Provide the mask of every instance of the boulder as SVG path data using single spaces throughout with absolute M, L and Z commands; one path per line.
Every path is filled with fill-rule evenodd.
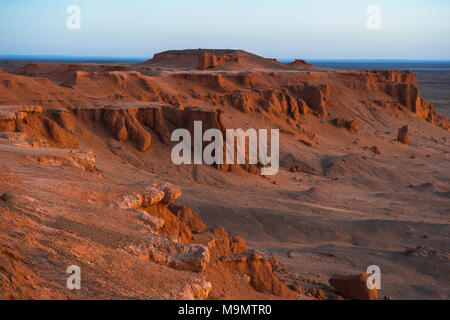
M 153 216 L 149 214 L 145 211 L 141 209 L 132 209 L 135 213 L 138 219 L 139 219 L 148 225 L 155 231 L 157 231 L 161 229 L 164 225 L 165 221 L 162 219 L 155 216 Z
M 195 279 L 194 281 L 186 285 L 185 290 L 182 291 L 181 296 L 180 298 L 184 300 L 206 300 L 209 296 L 210 292 L 212 288 L 212 285 L 210 281 L 199 279 Z
M 369 274 L 365 273 L 360 273 L 362 274 L 356 275 L 347 276 L 337 275 L 333 276 L 329 281 L 332 287 L 346 298 L 357 300 L 377 300 L 378 296 L 378 291 L 376 288 L 370 289 L 367 286 L 367 279 L 369 278 Z
M 409 130 L 408 125 L 404 125 L 404 126 L 398 129 L 398 135 L 397 140 L 402 143 L 405 144 L 409 144 L 410 138 Z
M 274 272 L 272 264 L 261 253 L 254 251 L 250 251 L 243 254 L 236 254 L 228 256 L 223 256 L 220 258 L 220 262 L 231 269 L 245 274 L 250 277 L 250 285 L 255 289 L 259 291 L 273 294 L 281 297 L 290 298 L 295 298 L 296 296 L 284 283 L 277 278 Z
M 158 242 L 150 242 L 148 248 L 148 256 L 151 261 L 180 270 L 196 272 L 200 272 L 204 271 L 210 259 L 210 255 L 208 249 L 202 245 L 198 244 L 185 244 L 169 241 L 162 241 Z
M 71 158 L 72 158 L 75 163 L 83 168 L 84 170 L 92 172 L 95 171 L 95 157 L 93 153 L 91 152 L 86 152 L 88 153 L 76 151 L 70 151 Z
M 170 204 L 180 197 L 181 197 L 181 190 L 180 188 L 169 183 L 165 183 L 161 188 L 161 189 L 164 193 L 164 197 L 161 202 L 165 204 Z
M 179 270 L 185 271 L 198 272 L 198 273 L 204 271 L 210 260 L 210 254 L 208 248 L 199 244 L 189 244 L 172 241 L 164 237 L 154 234 L 153 235 L 149 235 L 142 239 L 137 243 L 130 244 L 124 247 L 125 250 L 130 253 L 141 258 L 149 260 L 155 263 Z
M 343 127 L 349 130 L 350 132 L 355 133 L 359 133 L 360 131 L 360 126 L 353 120 L 347 120 L 340 118 L 336 118 L 331 121 L 331 122 L 333 125 L 339 128 L 341 128 Z
M 381 151 L 377 146 L 373 146 L 372 145 L 371 150 L 375 155 L 380 155 L 381 153 Z
M 237 254 L 239 254 L 245 252 L 246 248 L 246 240 L 243 238 L 239 236 L 234 236 L 236 237 L 233 237 L 230 243 L 230 248 L 232 253 Z

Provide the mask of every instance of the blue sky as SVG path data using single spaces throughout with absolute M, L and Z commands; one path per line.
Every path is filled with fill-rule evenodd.
M 318 59 L 439 59 L 450 60 L 450 0 L 392 0 L 388 1 L 374 0 L 317 0 L 313 1 L 291 0 L 268 1 L 264 0 L 166 0 L 162 1 L 142 0 L 1 0 L 0 5 L 0 55 L 59 55 L 82 56 L 149 57 L 156 52 L 171 49 L 198 48 L 222 48 L 243 49 L 266 57 Z M 65 26 L 69 15 L 65 12 L 70 4 L 78 5 L 81 10 L 81 30 L 70 30 Z M 381 10 L 381 30 L 371 30 L 366 27 L 367 14 L 366 9 L 371 5 L 377 5 Z

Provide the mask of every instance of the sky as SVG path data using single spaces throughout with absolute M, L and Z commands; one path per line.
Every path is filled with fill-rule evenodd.
M 241 49 L 267 57 L 282 59 L 300 58 L 307 59 L 429 59 L 450 60 L 450 0 L 444 0 L 307 0 L 272 0 L 163 0 L 0 0 L 0 55 L 58 55 L 108 57 L 151 58 L 155 52 L 174 49 L 199 48 L 218 48 Z M 66 12 L 70 5 L 76 5 L 80 10 L 80 29 L 69 29 L 66 24 L 71 15 Z M 367 28 L 367 19 L 379 22 L 380 29 Z M 370 5 L 376 5 L 380 14 L 374 17 L 374 12 L 366 13 Z

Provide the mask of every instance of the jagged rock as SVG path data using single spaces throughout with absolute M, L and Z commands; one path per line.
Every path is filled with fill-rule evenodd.
M 155 108 L 154 119 L 154 129 L 159 135 L 162 142 L 167 145 L 170 145 L 171 141 L 170 136 L 171 138 L 171 134 L 170 131 L 167 127 L 166 122 L 162 108 L 157 108 L 156 110 Z
M 329 281 L 331 285 L 337 291 L 345 297 L 356 300 L 377 300 L 378 296 L 378 291 L 376 288 L 370 289 L 367 286 L 367 279 L 369 278 L 369 274 L 365 273 L 360 273 L 362 274 L 356 275 L 347 276 L 337 275 L 333 276 Z
M 95 172 L 95 156 L 90 152 L 81 152 L 77 150 L 71 150 L 51 148 L 46 149 L 42 148 L 43 149 L 37 150 L 32 152 L 32 158 L 42 165 L 47 166 L 54 166 L 71 165 L 84 170 L 91 172 Z M 29 147 L 32 145 L 28 144 L 29 145 L 23 145 Z
M 161 188 L 164 193 L 164 197 L 161 202 L 165 204 L 169 204 L 173 202 L 180 197 L 181 197 L 181 190 L 180 188 L 169 183 L 165 183 Z
M 199 244 L 188 244 L 171 241 L 158 235 L 151 235 L 153 236 L 148 236 L 137 243 L 130 244 L 124 247 L 125 250 L 137 256 L 154 262 L 163 265 L 179 270 L 195 272 L 203 272 L 210 260 L 210 254 L 208 248 Z
M 212 288 L 212 286 L 210 282 L 206 280 L 199 279 L 195 279 L 195 280 L 187 285 L 185 289 L 181 294 L 181 299 L 186 300 L 205 300 L 208 298 Z
M 372 146 L 371 149 L 371 150 L 374 154 L 379 155 L 381 154 L 381 150 L 376 146 Z
M 70 111 L 62 109 L 53 109 L 55 110 L 51 110 L 51 111 L 54 115 L 57 122 L 62 128 L 68 131 L 73 133 L 75 129 L 75 120 L 72 116 L 70 112 Z
M 66 148 L 74 149 L 78 149 L 78 143 L 75 138 L 68 133 L 68 132 L 63 129 L 55 122 L 47 118 L 44 118 L 44 123 L 46 126 L 50 135 L 55 141 L 57 143 L 63 147 Z
M 118 115 L 113 127 L 113 133 L 119 142 L 123 142 L 127 140 L 129 136 L 125 124 L 125 119 L 123 115 Z
M 16 131 L 17 125 L 22 122 L 25 117 L 30 114 L 38 114 L 42 113 L 42 107 L 33 105 L 2 105 L 0 112 L 0 131 L 11 132 Z
M 0 138 L 15 141 L 22 141 L 27 139 L 27 134 L 19 132 L 0 132 Z
M 397 140 L 402 143 L 405 144 L 409 144 L 410 138 L 409 130 L 408 125 L 404 125 L 404 126 L 398 129 L 398 135 Z
M 166 241 L 162 241 L 160 242 L 155 242 L 149 243 L 148 250 L 148 255 L 150 260 L 176 269 L 195 272 L 203 272 L 209 262 L 210 257 L 209 250 L 201 244 L 184 244 Z
M 180 241 L 187 243 L 192 241 L 192 236 L 191 229 L 168 209 L 166 204 L 162 203 L 158 205 L 146 208 L 146 211 L 150 214 L 164 220 L 164 225 L 161 229 L 161 233 L 168 236 L 173 236 L 178 237 Z
M 165 196 L 165 192 L 159 188 L 152 186 L 143 186 L 139 189 L 135 186 L 135 192 L 123 195 L 121 200 L 117 204 L 117 208 L 122 209 L 147 207 L 155 205 L 160 203 Z
M 298 109 L 300 114 L 305 115 L 309 113 L 310 112 L 309 108 L 307 104 L 304 100 L 300 98 L 300 99 L 297 100 Z
M 288 113 L 294 120 L 298 121 L 300 118 L 300 112 L 297 100 L 290 95 L 288 97 L 288 104 L 289 106 Z
M 46 140 L 42 139 L 28 139 L 30 140 L 26 140 L 26 141 L 30 146 L 35 148 L 42 147 L 48 147 L 50 146 L 48 142 Z
M 238 93 L 233 96 L 233 106 L 240 110 L 244 113 L 251 113 L 254 109 L 252 102 L 252 96 L 254 96 L 254 94 L 244 93 Z
M 307 288 L 307 293 L 311 296 L 319 300 L 326 300 L 327 298 L 324 293 L 323 290 L 315 288 L 309 288 L 308 290 Z
M 270 257 L 269 261 L 271 264 L 274 271 L 279 272 L 280 272 L 282 268 L 280 263 L 278 259 L 276 257 L 272 256 L 273 257 Z
M 176 216 L 180 219 L 180 221 L 186 224 L 192 231 L 199 232 L 205 232 L 206 230 L 206 223 L 202 221 L 199 217 L 197 213 L 190 208 L 186 206 L 182 206 L 177 204 L 172 203 L 174 204 L 169 205 L 169 210 Z
M 141 209 L 133 209 L 138 219 L 142 220 L 144 222 L 150 226 L 153 230 L 157 231 L 161 229 L 164 225 L 165 221 L 163 219 L 153 216 L 149 214 L 145 211 Z
M 138 150 L 143 152 L 147 150 L 150 146 L 151 142 L 151 136 L 149 132 L 141 126 L 139 122 L 135 118 L 130 116 L 129 114 L 125 113 L 124 117 L 125 119 L 126 130 L 130 135 L 131 139 L 136 143 Z
M 208 247 L 211 255 L 212 259 L 220 259 L 224 256 L 229 256 L 235 254 L 239 254 L 243 253 L 246 249 L 246 242 L 243 238 L 238 236 L 232 237 L 229 236 L 226 230 L 223 226 L 218 226 L 210 231 L 195 235 L 196 240 L 200 243 Z
M 133 193 L 135 194 L 127 194 L 123 196 L 121 200 L 117 204 L 117 208 L 120 209 L 137 208 L 141 208 L 142 206 L 143 201 L 143 197 L 142 195 L 138 193 Z
M 213 128 L 223 129 L 223 125 L 220 118 L 221 114 L 220 110 L 205 109 L 193 107 L 188 107 L 184 109 L 179 109 L 171 105 L 154 102 L 150 102 L 145 104 L 137 105 L 130 104 L 126 105 L 111 105 L 95 110 L 104 111 L 103 116 L 99 118 L 104 122 L 116 139 L 121 142 L 125 141 L 129 138 L 135 142 L 137 147 L 141 151 L 145 151 L 150 147 L 152 137 L 147 129 L 151 129 L 159 135 L 160 141 L 167 145 L 171 145 L 171 131 L 168 127 L 183 128 L 193 131 L 193 123 L 197 120 L 201 120 L 205 131 L 206 129 Z M 83 113 L 88 112 L 88 109 L 77 109 L 78 116 L 83 117 Z
M 304 292 L 303 288 L 298 284 L 296 283 L 291 286 L 291 290 L 293 290 L 293 291 L 298 293 L 303 294 Z
M 243 238 L 239 236 L 234 236 L 236 237 L 233 237 L 230 244 L 230 248 L 232 253 L 237 254 L 244 252 L 246 249 L 246 240 Z
M 324 118 L 328 118 L 327 103 L 330 97 L 330 89 L 328 85 L 309 85 L 301 88 L 300 93 L 301 98 L 306 102 L 310 109 L 311 109 L 319 116 Z
M 157 204 L 161 202 L 165 196 L 165 192 L 162 190 L 156 187 L 148 187 L 143 189 L 142 196 L 143 200 L 142 202 L 142 206 L 145 207 L 151 206 Z
M 295 298 L 294 293 L 289 290 L 286 285 L 279 280 L 274 274 L 272 264 L 260 253 L 255 251 L 251 251 L 244 254 L 240 254 L 220 257 L 220 262 L 234 270 L 248 275 L 251 279 L 250 283 L 252 287 L 259 291 L 271 293 L 283 297 Z
M 332 120 L 332 124 L 339 128 L 345 127 L 347 129 L 351 132 L 353 133 L 357 133 L 360 132 L 360 126 L 353 120 L 345 120 L 340 118 L 336 118 Z
M 75 163 L 79 165 L 87 171 L 91 171 L 91 172 L 95 170 L 95 157 L 93 153 L 91 152 L 86 153 L 77 151 L 70 151 L 71 156 Z

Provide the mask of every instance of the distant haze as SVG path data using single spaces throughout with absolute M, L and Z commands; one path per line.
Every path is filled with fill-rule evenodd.
M 418 1 L 359 0 L 337 1 L 328 0 L 312 1 L 290 0 L 273 1 L 261 0 L 236 0 L 220 1 L 202 0 L 173 0 L 159 1 L 137 0 L 118 1 L 112 0 L 2 0 L 0 4 L 0 55 L 65 55 L 70 56 L 150 58 L 156 52 L 172 49 L 197 48 L 221 48 L 242 49 L 267 57 L 282 59 L 302 58 L 307 59 L 399 59 L 450 60 L 450 0 Z M 366 22 L 370 15 L 366 11 L 370 5 L 377 5 L 381 11 L 381 30 L 367 29 Z M 70 15 L 66 12 L 69 5 L 77 5 L 81 11 L 81 29 L 68 30 L 66 23 Z

